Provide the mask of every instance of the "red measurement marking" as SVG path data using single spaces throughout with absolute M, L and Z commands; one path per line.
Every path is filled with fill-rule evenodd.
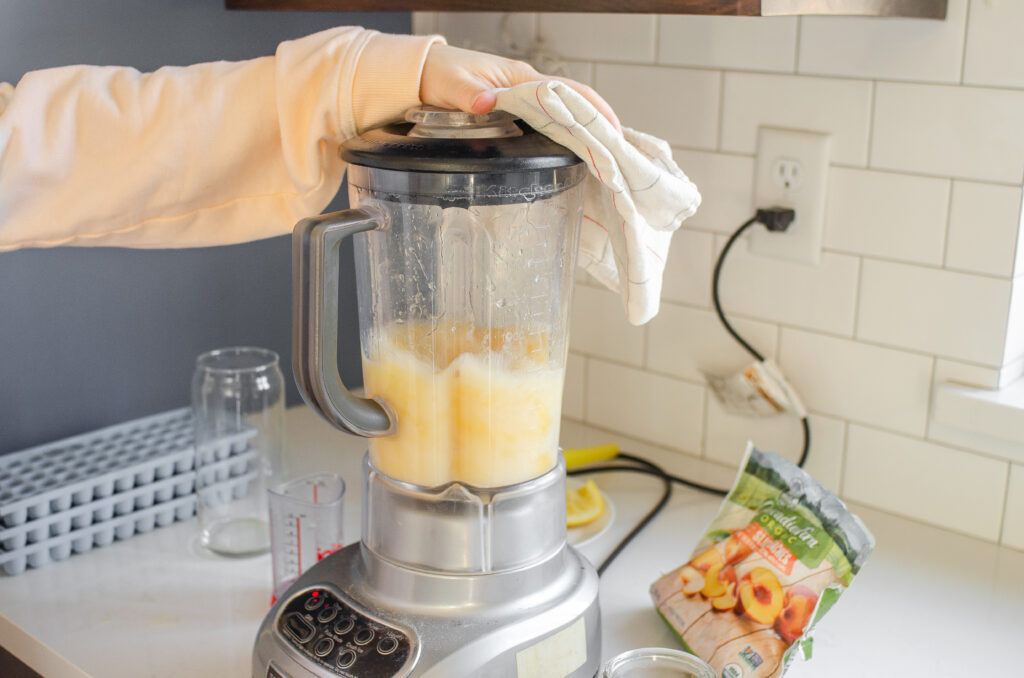
M 314 484 L 313 489 L 313 502 L 314 504 L 318 503 L 317 496 L 317 490 L 318 488 L 316 484 Z
M 296 529 L 297 547 L 298 567 L 298 571 L 301 575 L 302 571 L 301 562 L 301 528 L 300 519 L 298 516 L 296 519 Z

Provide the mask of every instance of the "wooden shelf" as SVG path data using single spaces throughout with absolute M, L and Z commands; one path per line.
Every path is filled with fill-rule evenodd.
M 455 11 L 643 13 L 722 15 L 737 16 L 765 16 L 815 14 L 894 16 L 945 19 L 948 0 L 810 0 L 224 0 L 227 9 L 314 11 Z
M 762 0 L 224 0 L 228 9 L 323 11 L 465 11 L 532 12 L 539 11 L 562 12 L 600 12 L 706 14 L 748 16 L 760 16 Z

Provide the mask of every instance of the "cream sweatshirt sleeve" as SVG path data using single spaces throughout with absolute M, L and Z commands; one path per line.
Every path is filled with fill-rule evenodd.
M 335 194 L 345 171 L 337 149 L 343 140 L 397 117 L 419 102 L 420 75 L 429 47 L 442 38 L 387 35 L 356 27 L 341 27 L 280 44 L 274 57 L 163 68 L 150 74 L 123 67 L 73 66 L 30 72 L 15 86 L 0 83 L 0 252 L 25 247 L 59 246 L 190 247 L 235 243 L 287 233 L 298 219 L 321 212 Z

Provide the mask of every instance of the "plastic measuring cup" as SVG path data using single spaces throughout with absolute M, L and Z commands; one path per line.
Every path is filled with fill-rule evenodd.
M 273 602 L 308 568 L 331 553 L 342 547 L 342 504 L 345 488 L 344 480 L 334 473 L 320 472 L 301 477 L 268 489 L 273 573 Z

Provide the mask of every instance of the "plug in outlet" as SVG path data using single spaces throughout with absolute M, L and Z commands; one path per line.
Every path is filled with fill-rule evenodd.
M 811 132 L 762 127 L 759 130 L 754 189 L 754 208 L 789 207 L 796 211 L 796 219 L 785 233 L 772 233 L 760 228 L 754 229 L 750 234 L 749 248 L 752 253 L 815 265 L 820 262 L 831 139 L 830 135 Z

